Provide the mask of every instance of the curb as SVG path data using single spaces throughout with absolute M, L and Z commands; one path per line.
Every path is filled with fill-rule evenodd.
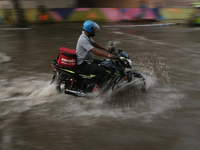
M 164 26 L 177 25 L 177 23 L 166 23 L 162 24 L 154 24 L 140 25 L 112 25 L 102 26 L 107 28 L 112 27 L 153 27 L 160 26 Z
M 6 30 L 4 31 L 15 30 L 28 30 L 32 28 L 0 28 L 0 30 Z

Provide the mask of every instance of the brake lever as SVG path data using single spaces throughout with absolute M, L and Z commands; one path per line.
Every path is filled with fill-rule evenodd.
M 115 47 L 111 47 L 108 51 L 110 53 L 116 56 L 117 59 L 119 57 L 119 53 L 116 53 L 115 51 Z
M 114 52 L 112 52 L 113 55 L 118 56 L 118 53 Z
M 110 53 L 116 52 L 115 51 L 115 47 L 111 47 L 108 51 Z

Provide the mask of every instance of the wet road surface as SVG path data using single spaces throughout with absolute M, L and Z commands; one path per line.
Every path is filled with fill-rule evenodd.
M 200 51 L 199 53 L 200 41 L 199 28 L 191 28 L 176 26 L 148 27 L 121 27 L 117 26 L 109 27 L 105 27 L 101 24 L 101 29 L 93 39 L 108 48 L 108 41 L 112 40 L 116 49 L 123 49 L 128 53 L 132 61 L 134 70 L 141 72 L 145 77 L 147 81 L 147 92 L 143 93 L 133 88 L 125 88 L 108 99 L 100 98 L 79 98 L 68 95 L 61 95 L 56 92 L 55 85 L 50 85 L 52 74 L 51 61 L 56 59 L 59 48 L 63 46 L 71 49 L 75 49 L 77 40 L 81 32 L 81 24 L 53 24 L 55 25 L 34 26 L 28 30 L 0 31 L 0 96 L 0 150 L 33 150 L 37 149 L 64 150 L 129 150 L 161 150 L 196 150 L 200 149 L 200 104 L 199 100 L 200 78 Z

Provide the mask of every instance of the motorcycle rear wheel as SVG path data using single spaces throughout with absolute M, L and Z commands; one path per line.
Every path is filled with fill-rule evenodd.
M 69 77 L 65 75 L 61 74 L 57 80 L 56 87 L 56 91 L 57 89 L 58 93 L 63 93 L 67 90 L 65 89 L 69 89 L 70 88 L 70 84 L 71 82 Z

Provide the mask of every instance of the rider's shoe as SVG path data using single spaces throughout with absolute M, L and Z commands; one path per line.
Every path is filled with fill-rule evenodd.
M 94 95 L 99 96 L 106 96 L 99 90 L 101 89 L 99 89 L 97 84 L 95 84 L 95 86 L 92 92 Z
M 97 84 L 96 83 L 93 89 L 92 93 L 97 94 L 101 93 L 100 92 L 100 91 Z

